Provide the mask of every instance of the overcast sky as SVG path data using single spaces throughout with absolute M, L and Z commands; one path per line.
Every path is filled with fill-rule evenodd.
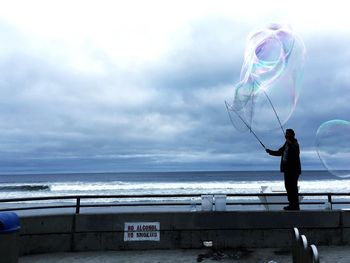
M 350 20 L 346 1 L 131 1 L 35 1 L 15 1 L 0 1 L 0 173 L 140 171 L 225 170 L 278 170 L 279 160 L 267 155 L 251 134 L 237 132 L 230 122 L 223 101 L 233 99 L 233 86 L 238 82 L 247 38 L 250 33 L 273 22 L 288 23 L 303 40 L 307 50 L 303 84 L 297 106 L 286 126 L 294 128 L 301 147 L 303 169 L 324 169 L 315 151 L 315 133 L 323 122 L 333 119 L 349 120 L 350 56 Z M 280 147 L 284 141 L 280 130 L 258 133 L 264 144 L 273 149 Z

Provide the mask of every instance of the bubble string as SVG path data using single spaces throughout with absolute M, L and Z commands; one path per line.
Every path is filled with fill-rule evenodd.
M 240 115 L 238 112 L 234 111 L 235 113 L 246 126 L 250 131 L 253 135 L 258 141 L 265 150 L 266 150 L 266 148 L 264 144 L 262 142 L 258 137 L 256 134 L 251 128 L 244 120 Z M 229 113 L 229 106 L 227 102 L 225 101 L 226 108 L 230 119 L 232 124 L 233 124 L 233 121 L 230 114 Z
M 264 90 L 264 93 L 270 104 L 272 108 L 277 119 L 283 134 L 285 137 L 285 132 L 283 128 L 283 126 L 277 113 L 274 106 L 273 105 L 273 104 L 266 92 Z

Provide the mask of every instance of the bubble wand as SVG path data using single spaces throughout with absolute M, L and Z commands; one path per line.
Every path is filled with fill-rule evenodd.
M 251 128 L 241 116 L 236 111 L 232 110 L 246 126 L 250 131 L 253 135 L 258 141 L 265 150 L 266 150 L 266 147 L 265 146 L 255 133 Z M 230 110 L 228 106 L 228 103 L 225 101 L 226 108 L 231 122 L 234 127 L 233 121 L 230 114 L 229 113 Z

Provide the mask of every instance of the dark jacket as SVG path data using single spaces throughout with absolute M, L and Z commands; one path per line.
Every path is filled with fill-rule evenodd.
M 291 144 L 287 144 L 287 142 L 279 149 L 277 151 L 269 150 L 268 151 L 269 154 L 275 156 L 281 156 L 280 171 L 286 173 L 294 173 L 300 175 L 301 173 L 301 166 L 300 159 L 299 154 L 300 156 L 300 151 L 298 141 L 294 139 Z M 282 156 L 286 153 L 286 157 Z M 287 148 L 286 152 L 285 153 L 286 146 Z

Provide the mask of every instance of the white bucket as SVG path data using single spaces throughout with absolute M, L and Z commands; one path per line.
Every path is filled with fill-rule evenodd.
M 213 195 L 202 195 L 201 198 L 201 205 L 202 211 L 212 211 L 213 209 Z
M 216 195 L 214 196 L 215 200 L 215 211 L 226 211 L 226 195 Z

